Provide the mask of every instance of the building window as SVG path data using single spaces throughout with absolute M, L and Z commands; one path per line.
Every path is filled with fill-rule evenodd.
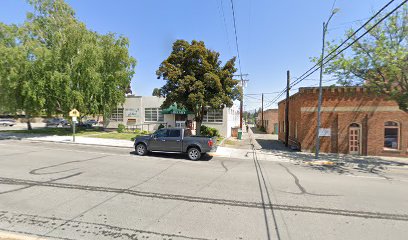
M 111 116 L 110 120 L 112 121 L 123 122 L 123 110 L 125 109 L 121 108 L 118 108 L 114 109 L 111 115 Z
M 203 121 L 204 122 L 210 122 L 208 123 L 215 122 L 223 122 L 223 110 L 221 109 L 212 109 L 208 110 L 206 115 L 204 116 Z M 235 115 L 234 119 L 237 119 L 237 115 Z
M 148 122 L 163 122 L 164 120 L 164 115 L 162 113 L 160 108 L 145 108 L 145 121 Z
M 399 134 L 400 130 L 399 123 L 391 121 L 387 121 L 384 125 L 384 149 L 389 149 L 398 150 L 399 148 Z

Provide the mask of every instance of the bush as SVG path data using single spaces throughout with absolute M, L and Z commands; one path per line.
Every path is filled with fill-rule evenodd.
M 266 131 L 265 127 L 261 126 L 260 128 L 259 126 L 259 130 L 263 132 L 267 132 Z
M 123 133 L 125 130 L 126 126 L 123 124 L 118 124 L 117 132 L 119 133 Z
M 140 134 L 141 132 L 141 130 L 139 129 L 135 129 L 134 132 L 136 134 Z
M 165 127 L 163 124 L 160 124 L 158 127 L 158 129 L 161 129 Z
M 202 135 L 214 137 L 220 137 L 220 135 L 218 129 L 210 127 L 203 125 L 201 127 L 201 131 L 200 135 Z
M 142 136 L 143 135 L 145 135 L 149 134 L 149 132 L 145 130 L 141 131 Z

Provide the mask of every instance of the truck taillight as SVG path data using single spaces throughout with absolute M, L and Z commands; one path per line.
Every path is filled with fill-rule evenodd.
M 213 146 L 213 141 L 211 140 L 208 141 L 208 146 L 211 147 Z

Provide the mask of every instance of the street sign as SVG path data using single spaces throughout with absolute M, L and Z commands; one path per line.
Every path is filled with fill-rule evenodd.
M 319 137 L 330 136 L 331 136 L 331 129 L 329 128 L 320 128 L 319 131 Z
M 73 136 L 72 134 L 73 138 L 73 142 L 75 142 L 75 126 L 77 122 L 77 117 L 81 116 L 80 115 L 79 111 L 75 109 L 73 109 L 69 112 L 69 116 L 72 117 L 72 122 Z
M 79 117 L 80 115 L 79 111 L 75 109 L 73 109 L 69 112 L 69 116 L 72 117 Z

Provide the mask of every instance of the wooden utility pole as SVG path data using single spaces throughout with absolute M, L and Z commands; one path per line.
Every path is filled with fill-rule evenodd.
M 285 110 L 285 146 L 288 147 L 289 145 L 289 99 L 290 81 L 290 72 L 288 69 L 287 74 L 287 82 L 286 93 Z
M 242 94 L 240 101 L 240 127 L 242 130 L 243 122 L 243 102 L 244 90 L 244 86 L 247 81 L 250 81 L 248 80 L 243 79 L 243 76 L 248 76 L 248 74 L 240 74 L 238 75 L 232 75 L 235 76 L 239 76 L 241 80 Z
M 264 95 L 262 92 L 262 105 L 261 112 L 262 110 L 261 115 L 261 122 L 262 120 L 261 125 L 263 129 L 264 127 Z

